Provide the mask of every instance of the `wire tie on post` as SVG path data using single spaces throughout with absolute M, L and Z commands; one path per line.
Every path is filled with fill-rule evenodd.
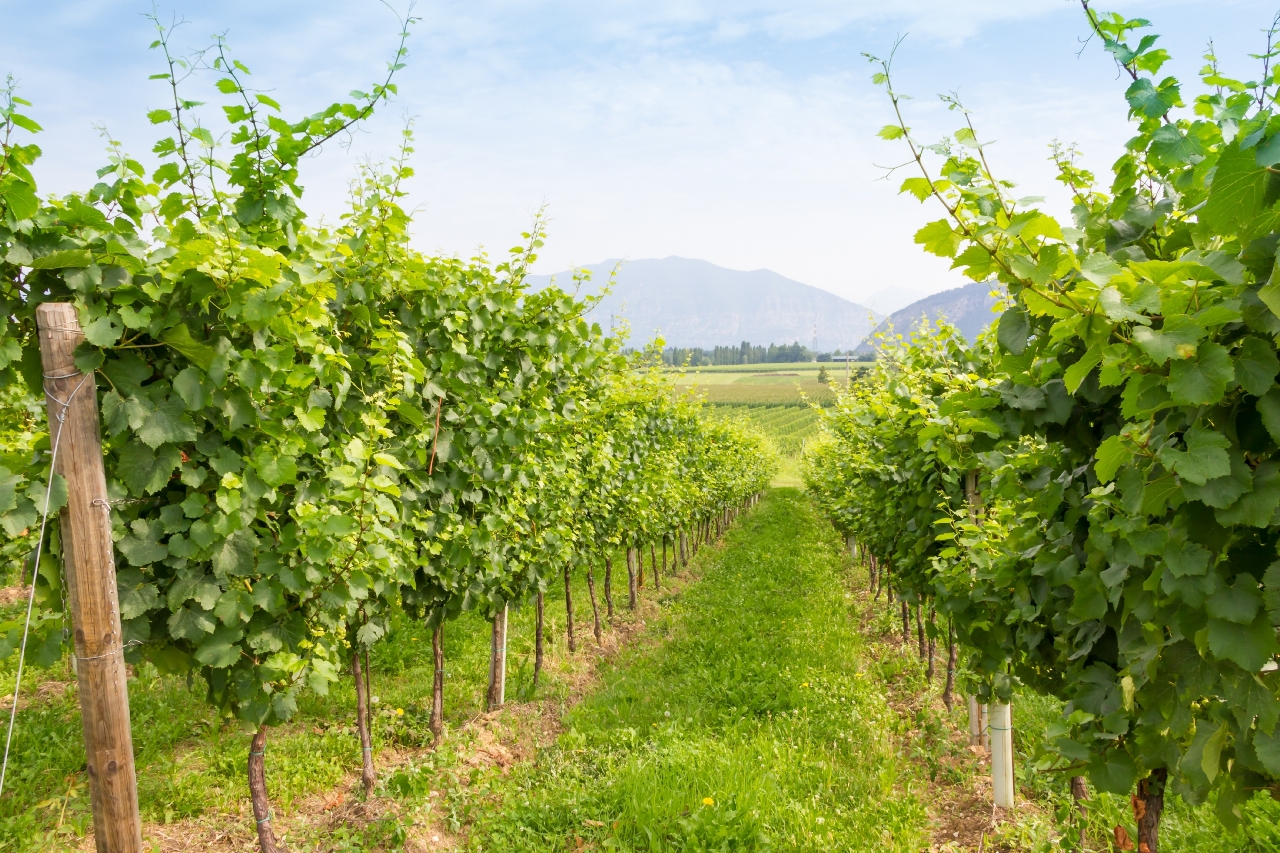
M 85 662 L 114 656 L 118 653 L 122 651 L 122 649 L 118 649 L 94 656 L 80 657 L 82 656 L 76 656 L 76 660 L 79 662 Z

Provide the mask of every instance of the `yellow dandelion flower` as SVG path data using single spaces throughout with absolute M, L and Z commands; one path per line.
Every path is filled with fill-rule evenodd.
M 405 711 L 401 708 L 396 708 L 394 713 L 398 716 L 403 716 Z
M 710 797 L 705 797 L 702 801 L 704 805 L 709 806 L 713 806 L 715 803 L 714 799 Z

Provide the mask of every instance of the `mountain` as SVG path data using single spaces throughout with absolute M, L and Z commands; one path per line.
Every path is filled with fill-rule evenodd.
M 611 318 L 627 320 L 631 328 L 631 342 L 638 346 L 660 332 L 668 346 L 707 347 L 738 344 L 745 340 L 758 345 L 799 343 L 812 348 L 816 324 L 818 351 L 851 348 L 868 335 L 873 325 L 872 313 L 866 307 L 767 270 L 739 271 L 723 268 L 705 261 L 674 257 L 623 262 L 613 289 L 588 316 L 607 329 Z M 583 293 L 597 293 L 606 283 L 617 261 L 611 260 L 587 266 L 593 272 L 593 283 L 583 288 Z M 566 290 L 573 290 L 572 272 L 557 273 L 556 284 Z M 530 287 L 538 290 L 550 283 L 552 276 L 529 276 Z
M 871 296 L 861 301 L 874 312 L 881 315 L 887 316 L 924 298 L 929 294 L 925 292 L 905 287 L 890 287 L 879 290 Z
M 962 333 L 968 341 L 973 341 L 981 331 L 995 319 L 996 315 L 991 310 L 998 300 L 991 295 L 993 288 L 1000 286 L 991 282 L 977 282 L 961 287 L 945 291 L 925 297 L 893 313 L 877 327 L 876 331 L 886 331 L 891 324 L 895 332 L 904 334 L 919 324 L 921 316 L 927 316 L 931 321 L 943 316 Z M 874 342 L 870 337 L 858 346 L 854 353 L 870 353 L 874 351 Z

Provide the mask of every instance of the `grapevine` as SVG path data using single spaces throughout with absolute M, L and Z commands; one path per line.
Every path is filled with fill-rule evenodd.
M 1051 730 L 1042 768 L 1086 776 L 1102 791 L 1134 792 L 1139 844 L 1154 852 L 1165 790 L 1197 803 L 1210 798 L 1223 823 L 1234 825 L 1253 792 L 1280 789 L 1276 626 L 1280 624 L 1280 456 L 1279 288 L 1272 273 L 1279 222 L 1273 187 L 1280 143 L 1270 71 L 1257 83 L 1226 78 L 1210 51 L 1200 78 L 1206 90 L 1185 107 L 1181 83 L 1160 73 L 1169 58 L 1139 20 L 1098 13 L 1085 2 L 1086 22 L 1125 74 L 1125 100 L 1136 129 L 1103 189 L 1067 147 L 1055 146 L 1053 160 L 1074 201 L 1069 224 L 1013 196 L 1011 183 L 996 177 L 969 112 L 953 97 L 944 98 L 963 126 L 937 145 L 922 145 L 907 126 L 889 60 L 872 59 L 898 119 L 879 135 L 904 142 L 922 174 L 905 179 L 901 191 L 941 205 L 946 216 L 921 228 L 915 241 L 969 276 L 1007 291 L 1008 301 L 992 333 L 969 345 L 947 328 L 924 329 L 888 345 L 874 375 L 842 395 L 827 426 L 830 438 L 809 456 L 809 480 L 835 522 L 892 573 L 894 588 L 909 603 L 928 601 L 954 624 L 974 693 L 1007 701 L 1018 684 L 1064 700 L 1062 721 Z

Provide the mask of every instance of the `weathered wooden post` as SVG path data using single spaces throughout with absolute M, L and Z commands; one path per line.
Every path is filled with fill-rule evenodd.
M 507 639 L 507 608 L 505 604 L 503 609 L 494 615 L 491 633 L 491 653 L 488 689 L 486 699 L 487 710 L 492 711 L 502 707 L 505 701 L 505 686 Z
M 36 313 L 51 441 L 57 440 L 56 472 L 65 479 L 69 498 L 60 513 L 61 535 L 85 745 L 97 853 L 139 853 L 143 850 L 131 734 L 126 674 L 111 533 L 110 507 L 106 487 L 94 375 L 81 373 L 74 364 L 73 353 L 84 337 L 74 305 L 63 303 L 39 304 Z
M 968 725 L 970 744 L 975 746 L 981 744 L 982 737 L 981 714 L 980 708 L 976 696 L 971 695 L 967 697 L 968 719 Z
M 498 702 L 499 706 L 505 706 L 505 686 L 507 666 L 508 640 L 508 623 L 509 605 L 504 604 L 501 616 L 502 628 L 500 670 L 499 675 Z

